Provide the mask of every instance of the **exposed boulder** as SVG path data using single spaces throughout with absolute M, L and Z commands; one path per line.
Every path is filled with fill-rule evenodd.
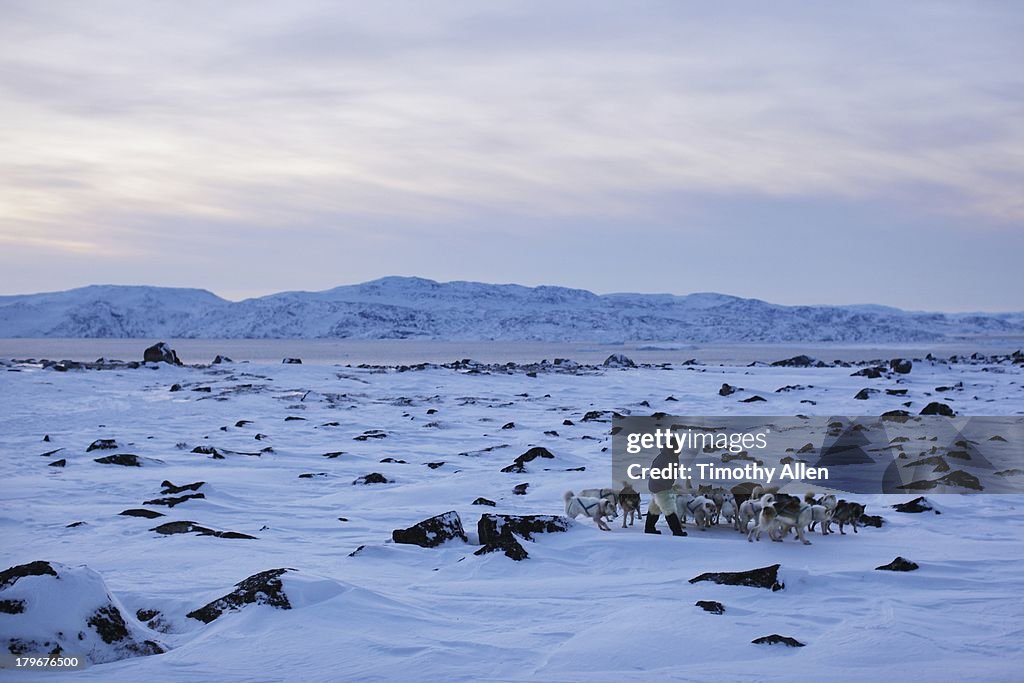
M 770 566 L 739 572 L 710 572 L 702 574 L 689 580 L 691 584 L 696 582 L 709 581 L 719 584 L 755 587 L 764 588 L 776 591 L 783 589 L 785 584 L 779 582 L 777 576 L 780 565 L 775 564 Z
M 229 539 L 233 539 L 256 540 L 256 537 L 239 532 L 229 531 L 218 531 L 202 526 L 190 521 L 176 521 L 163 524 L 149 530 L 164 535 L 169 535 L 191 533 L 196 533 L 203 536 L 211 536 Z
M 125 516 L 138 517 L 150 519 L 156 518 L 164 516 L 164 514 L 159 512 L 140 508 L 132 508 L 121 511 L 119 515 Z
M 155 505 L 166 506 L 172 508 L 177 505 L 192 499 L 205 499 L 205 494 L 200 492 L 201 493 L 187 494 L 180 496 L 171 496 L 147 500 L 142 503 L 145 505 Z
M 160 342 L 145 349 L 143 361 L 156 363 L 163 362 L 175 365 L 182 365 L 175 351 L 168 345 L 164 342 Z
M 897 556 L 893 561 L 885 565 L 882 565 L 875 568 L 877 570 L 905 572 L 913 571 L 918 569 L 919 565 L 916 563 L 900 556 Z
M 30 655 L 72 653 L 81 655 L 94 664 L 110 662 L 132 657 L 163 653 L 164 649 L 160 644 L 146 637 L 146 632 L 109 592 L 101 576 L 85 566 L 72 567 L 57 563 L 38 561 L 0 571 L 0 611 L 12 616 L 0 620 L 0 641 L 9 653 Z
M 802 368 L 813 367 L 826 367 L 825 363 L 817 360 L 806 355 L 798 355 L 787 359 L 776 361 L 771 363 L 771 367 L 798 367 Z
M 920 413 L 920 415 L 939 415 L 949 417 L 954 417 L 956 414 L 949 405 L 941 402 L 930 402 Z
M 391 480 L 387 479 L 384 475 L 380 473 L 373 472 L 362 476 L 351 482 L 355 485 L 382 484 L 391 483 Z
M 527 540 L 533 540 L 533 534 L 562 532 L 567 531 L 572 522 L 565 517 L 546 515 L 528 515 L 522 516 L 487 513 L 482 515 L 478 521 L 477 528 L 480 543 L 486 545 L 497 542 L 504 537 L 513 534 Z
M 885 371 L 885 368 L 881 366 L 869 366 L 851 373 L 851 376 L 861 376 L 870 379 L 876 379 L 881 378 Z
M 66 459 L 59 459 L 48 464 L 48 466 L 55 467 L 60 467 L 62 468 L 66 466 Z
M 754 644 L 781 644 L 790 647 L 804 647 L 805 644 L 791 637 L 779 635 L 780 634 L 772 634 L 770 635 L 757 638 L 750 642 Z
M 879 393 L 878 389 L 868 388 L 862 388 L 853 398 L 856 400 L 865 400 L 869 399 L 871 395 Z
M 516 561 L 520 561 L 528 558 L 529 556 L 526 550 L 515 536 L 511 534 L 507 534 L 479 548 L 474 554 L 478 556 L 496 552 L 502 552 L 511 559 Z
M 718 394 L 724 397 L 731 395 L 737 392 L 739 389 L 727 383 L 723 383 L 720 388 Z
M 496 503 L 494 501 L 487 499 L 483 497 L 479 497 L 470 504 L 475 505 L 491 506 L 492 507 L 496 506 Z
M 725 610 L 724 606 L 719 602 L 715 601 L 698 600 L 695 604 L 695 606 L 702 608 L 704 611 L 719 615 L 723 614 Z
M 898 374 L 908 374 L 911 372 L 913 364 L 911 360 L 900 358 L 894 358 L 889 361 L 889 368 L 894 372 Z
M 394 530 L 391 537 L 395 543 L 415 545 L 426 548 L 435 547 L 458 537 L 466 543 L 468 540 L 457 512 L 450 511 L 421 521 L 408 528 Z
M 230 358 L 219 354 L 213 359 L 212 364 L 228 364 L 235 362 Z
M 508 473 L 522 473 L 526 471 L 525 464 L 538 458 L 547 459 L 553 459 L 554 455 L 545 447 L 535 446 L 515 458 L 512 464 L 501 469 L 501 472 Z
M 759 395 L 754 395 L 742 400 L 739 402 L 745 403 L 764 402 L 767 400 Z
M 636 363 L 622 353 L 614 353 L 607 357 L 603 363 L 603 367 L 620 368 L 636 368 Z
M 86 450 L 87 453 L 96 450 L 109 450 L 116 449 L 119 447 L 114 439 L 97 439 L 88 446 Z
M 102 464 L 118 465 L 122 466 L 141 467 L 143 464 L 141 460 L 137 455 L 131 454 L 122 454 L 121 453 L 95 459 L 93 461 Z
M 186 491 L 196 491 L 206 483 L 204 481 L 200 481 L 178 486 L 168 480 L 164 480 L 161 484 L 161 494 L 173 494 L 182 493 Z
M 302 364 L 302 360 L 299 358 L 287 357 L 282 360 L 282 364 Z
M 513 495 L 526 495 L 528 487 L 529 487 L 529 483 L 522 483 L 513 487 Z
M 286 610 L 293 608 L 284 589 L 281 576 L 287 572 L 296 571 L 287 567 L 263 571 L 248 577 L 235 585 L 235 590 L 209 603 L 203 607 L 188 613 L 186 617 L 209 623 L 215 620 L 228 611 L 237 611 L 247 604 L 264 605 Z

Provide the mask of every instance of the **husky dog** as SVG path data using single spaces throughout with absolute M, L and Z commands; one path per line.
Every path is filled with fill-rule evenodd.
M 641 501 L 640 494 L 634 490 L 629 482 L 623 481 L 623 487 L 618 495 L 618 503 L 621 508 L 623 517 L 622 527 L 626 528 L 627 518 L 629 521 L 629 525 L 632 526 L 636 517 L 640 514 L 640 505 Z
M 747 538 L 748 542 L 759 541 L 761 536 L 762 532 L 767 533 L 771 539 L 773 530 L 776 524 L 776 519 L 777 515 L 772 503 L 767 503 L 761 507 L 755 520 L 751 520 Z
M 618 501 L 618 492 L 610 488 L 601 488 L 599 489 L 587 489 L 580 491 L 579 496 L 584 497 L 605 498 L 611 500 L 617 511 Z
M 717 509 L 714 502 L 708 497 L 700 495 L 686 494 L 676 495 L 676 513 L 684 525 L 688 515 L 692 516 L 697 527 L 704 531 L 710 527 L 713 520 L 717 513 Z
M 804 495 L 804 502 L 812 506 L 812 520 L 807 529 L 813 532 L 816 524 L 821 524 L 823 536 L 831 533 L 830 524 L 837 502 L 836 497 L 832 494 L 825 495 L 816 497 L 811 491 Z M 824 507 L 824 512 L 818 509 L 819 507 Z
M 810 523 L 812 515 L 811 506 L 794 496 L 779 493 L 774 504 L 776 520 L 775 528 L 770 535 L 773 541 L 781 542 L 791 529 L 795 529 L 798 538 L 805 546 L 812 543 L 804 537 L 804 531 Z
M 865 510 L 865 505 L 853 502 L 848 502 L 844 500 L 838 500 L 831 519 L 839 525 L 840 534 L 845 535 L 842 527 L 846 524 L 851 524 L 855 533 L 857 533 L 857 525 Z
M 725 519 L 726 522 L 733 526 L 734 529 L 740 530 L 738 512 L 735 496 L 731 493 L 726 493 L 723 497 L 722 503 L 720 507 L 720 517 Z
M 611 530 L 603 518 L 616 519 L 615 505 L 607 498 L 577 496 L 571 491 L 566 491 L 563 497 L 566 515 L 574 519 L 581 514 L 590 517 L 601 530 Z
M 774 494 L 768 493 L 756 498 L 752 498 L 743 502 L 739 507 L 738 518 L 739 530 L 746 533 L 750 524 L 757 521 L 759 513 L 764 506 L 774 503 Z

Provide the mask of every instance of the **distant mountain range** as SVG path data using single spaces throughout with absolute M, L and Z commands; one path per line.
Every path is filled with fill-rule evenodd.
M 853 343 L 934 342 L 972 336 L 1024 335 L 1024 313 L 975 313 L 953 314 L 910 312 L 882 306 L 786 306 L 712 293 L 677 296 L 665 294 L 595 294 L 585 290 L 548 286 L 532 287 L 464 282 L 441 283 L 421 278 L 391 277 L 320 292 L 286 292 L 231 303 L 205 290 L 134 286 L 92 286 L 60 292 L 0 297 L 0 337 L 111 338 L 319 338 L 537 341 L 787 342 L 842 342 Z

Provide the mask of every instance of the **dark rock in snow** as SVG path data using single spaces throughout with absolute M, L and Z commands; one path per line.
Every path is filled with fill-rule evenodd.
M 160 494 L 175 494 L 187 491 L 196 491 L 206 483 L 204 481 L 200 481 L 178 486 L 168 480 L 164 480 L 161 484 L 162 489 Z
M 574 426 L 574 424 L 571 420 L 567 419 L 564 419 L 562 425 L 565 426 Z
M 938 415 L 950 417 L 954 417 L 956 414 L 951 407 L 947 404 L 939 402 L 930 402 L 920 413 L 920 415 Z
M 293 358 L 289 357 L 282 360 L 282 364 L 302 364 L 302 360 L 299 358 Z
M 150 519 L 156 518 L 164 516 L 164 514 L 160 512 L 136 508 L 134 509 L 127 509 L 119 513 L 118 515 L 136 517 L 140 517 Z
M 422 521 L 406 529 L 397 529 L 392 532 L 392 538 L 395 543 L 415 545 L 426 548 L 435 547 L 455 538 L 468 542 L 458 512 L 450 511 Z
M 139 457 L 133 454 L 117 454 L 113 455 L 94 459 L 94 462 L 102 464 L 108 464 L 124 466 L 139 467 L 143 464 Z
M 881 378 L 886 369 L 881 366 L 874 366 L 872 367 L 866 367 L 852 373 L 851 376 L 862 376 L 871 379 L 876 379 Z
M 727 383 L 723 383 L 718 391 L 719 395 L 724 397 L 736 393 L 739 389 Z
M 551 533 L 567 531 L 571 523 L 566 517 L 543 515 L 528 515 L 522 516 L 487 513 L 482 515 L 478 522 L 477 529 L 480 543 L 486 545 L 496 542 L 505 536 L 513 534 L 531 541 L 535 533 Z
M 144 350 L 144 362 L 163 362 L 175 365 L 182 365 L 175 351 L 163 341 L 158 343 Z
M 441 467 L 445 464 L 444 461 L 439 461 L 437 462 L 430 462 L 424 463 L 428 468 L 433 469 L 437 469 Z
M 771 363 L 771 367 L 799 367 L 803 368 L 810 367 L 825 367 L 824 363 L 806 355 L 798 355 L 787 359 L 776 361 Z
M 309 479 L 316 478 L 320 478 L 327 477 L 329 473 L 323 472 L 317 473 L 303 473 L 297 476 L 299 478 Z
M 704 611 L 719 615 L 725 613 L 725 609 L 721 602 L 700 600 L 695 603 L 695 606 L 702 608 Z
M 980 480 L 975 476 L 962 470 L 955 470 L 935 480 L 922 480 L 913 482 L 908 484 L 895 487 L 897 488 L 910 491 L 927 490 L 933 489 L 940 485 L 961 487 L 979 491 L 983 490 Z
M 25 604 L 25 600 L 11 599 L 0 600 L 0 613 L 11 614 L 19 614 L 24 612 Z
M 905 558 L 898 556 L 891 562 L 885 565 L 879 566 L 874 569 L 878 570 L 904 572 L 913 571 L 919 568 L 918 564 Z
M 516 426 L 514 422 L 508 422 L 501 427 L 501 429 L 505 430 L 514 429 L 515 427 Z
M 865 400 L 869 399 L 871 395 L 879 393 L 877 389 L 867 388 L 862 388 L 853 398 L 856 400 Z
M 176 497 L 170 496 L 169 497 L 147 500 L 142 503 L 145 505 L 156 505 L 167 506 L 172 508 L 177 505 L 185 502 L 191 499 L 205 499 L 205 493 L 195 493 Z
M 253 575 L 236 584 L 233 591 L 209 603 L 203 607 L 189 613 L 185 616 L 209 624 L 228 611 L 236 611 L 249 604 L 266 605 L 285 610 L 293 609 L 282 585 L 281 576 L 287 572 L 295 570 L 287 568 L 279 568 L 264 571 Z
M 130 625 L 111 598 L 110 593 L 101 577 L 87 567 L 70 567 L 62 564 L 38 561 L 0 571 L 0 611 L 12 616 L 4 618 L 4 645 L 10 654 L 57 656 L 65 652 L 80 655 L 93 665 L 127 658 L 161 653 L 165 650 L 156 642 L 145 639 L 145 634 L 133 621 Z M 37 576 L 30 586 L 18 585 L 18 579 Z
M 517 561 L 521 561 L 529 557 L 528 553 L 516 537 L 512 534 L 508 534 L 482 546 L 473 554 L 479 556 L 495 552 L 502 552 L 511 559 Z
M 805 644 L 793 638 L 776 634 L 773 634 L 758 638 L 751 641 L 754 644 L 782 644 L 791 647 L 804 647 Z
M 114 439 L 96 439 L 86 450 L 87 453 L 96 450 L 106 450 L 117 449 L 118 445 Z
M 624 355 L 619 353 L 614 353 L 607 357 L 603 363 L 604 367 L 621 368 L 635 368 L 636 364 L 631 359 Z
M 775 564 L 770 566 L 739 572 L 711 572 L 702 574 L 689 580 L 691 584 L 696 582 L 709 581 L 719 584 L 744 586 L 764 588 L 776 591 L 783 589 L 785 584 L 780 583 L 777 576 L 780 565 Z
M 554 455 L 545 447 L 535 446 L 515 458 L 512 464 L 501 469 L 501 472 L 508 473 L 522 473 L 526 471 L 525 464 L 538 458 L 547 459 L 553 459 Z
M 766 399 L 758 395 L 754 395 L 742 400 L 739 402 L 746 403 L 761 402 L 765 402 Z
M 225 364 L 235 362 L 230 358 L 219 354 L 213 359 L 212 364 Z
M 391 480 L 387 479 L 384 475 L 374 472 L 360 477 L 353 481 L 353 485 L 382 484 L 391 483 Z
M 60 459 L 55 461 L 48 464 L 48 466 L 53 467 L 60 467 L 62 468 L 66 466 L 66 459 Z
M 139 621 L 144 622 L 150 621 L 160 615 L 159 610 L 153 609 L 139 609 L 136 613 L 136 617 Z
M 239 539 L 256 540 L 256 537 L 239 532 L 229 531 L 219 531 L 198 525 L 190 521 L 176 521 L 163 524 L 149 530 L 165 535 L 171 535 L 189 533 L 195 533 L 205 536 L 211 536 L 229 539 Z
M 0 591 L 14 585 L 19 579 L 29 576 L 42 576 L 46 575 L 59 576 L 49 562 L 43 561 L 34 561 L 26 564 L 14 566 L 0 572 Z
M 182 390 L 182 385 L 178 383 L 173 383 L 169 390 L 169 391 L 173 393 L 174 392 L 178 392 Z
M 909 374 L 911 371 L 913 363 L 910 359 L 897 358 L 889 360 L 889 366 L 892 371 L 898 374 Z
M 516 485 L 513 489 L 513 493 L 516 495 L 526 495 L 528 487 L 529 487 L 529 483 L 523 483 Z
M 494 501 L 481 497 L 476 498 L 471 504 L 476 505 L 490 506 L 493 507 L 497 505 Z

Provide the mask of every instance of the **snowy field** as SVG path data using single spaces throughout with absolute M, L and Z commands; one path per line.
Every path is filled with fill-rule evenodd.
M 51 600 L 45 618 L 82 630 L 94 605 L 85 597 L 109 590 L 135 642 L 152 641 L 165 653 L 97 664 L 78 673 L 0 672 L 4 680 L 186 681 L 539 680 L 861 681 L 896 675 L 902 680 L 1020 681 L 1024 676 L 1024 499 L 1009 495 L 927 495 L 941 513 L 899 514 L 888 506 L 917 496 L 858 496 L 885 524 L 844 535 L 813 535 L 811 544 L 754 542 L 724 526 L 678 538 L 642 534 L 642 525 L 604 532 L 580 518 L 566 533 L 544 533 L 522 543 L 530 557 L 518 563 L 499 552 L 477 556 L 477 522 L 482 513 L 563 514 L 562 492 L 610 485 L 609 422 L 581 420 L 592 410 L 690 415 L 874 415 L 943 400 L 961 415 L 1024 415 L 1024 365 L 916 362 L 910 375 L 850 376 L 857 367 L 682 366 L 500 373 L 438 368 L 402 371 L 320 365 L 244 364 L 55 372 L 30 363 L 0 365 L 0 569 L 40 560 L 51 562 L 60 576 L 25 576 L 1 590 L 0 597 L 26 601 L 24 614 L 0 613 L 2 639 L 46 633 L 37 601 Z M 292 610 L 249 604 L 207 623 L 185 615 L 226 594 L 245 577 L 276 568 L 293 568 L 281 579 Z M 458 511 L 469 539 L 427 548 L 391 543 L 391 532 L 449 510 Z M 779 563 L 780 591 L 688 581 L 705 572 L 749 570 Z M 250 535 L 252 539 L 195 533 L 159 534 L 158 525 L 185 520 L 210 530 Z M 556 457 L 528 463 L 523 474 L 499 471 L 532 446 L 544 446 Z M 899 555 L 920 565 L 910 573 L 875 571 Z M 852 399 L 864 387 L 908 389 L 906 395 Z M 80 642 L 108 658 L 119 650 L 90 633 Z M 775 633 L 804 642 L 799 648 L 750 642 Z M 96 457 L 136 454 L 141 467 L 96 463 Z M 698 600 L 719 601 L 726 612 L 714 615 L 693 605 Z M 149 500 L 203 493 L 170 507 Z M 381 473 L 391 483 L 353 484 L 369 473 Z M 160 512 L 154 519 L 118 514 L 130 508 Z M 164 495 L 163 483 L 204 485 Z M 722 383 L 745 387 L 745 392 L 719 397 Z M 116 448 L 86 451 L 99 439 L 114 439 Z M 471 504 L 480 496 L 497 503 L 492 507 Z M 741 403 L 755 393 L 767 402 Z

